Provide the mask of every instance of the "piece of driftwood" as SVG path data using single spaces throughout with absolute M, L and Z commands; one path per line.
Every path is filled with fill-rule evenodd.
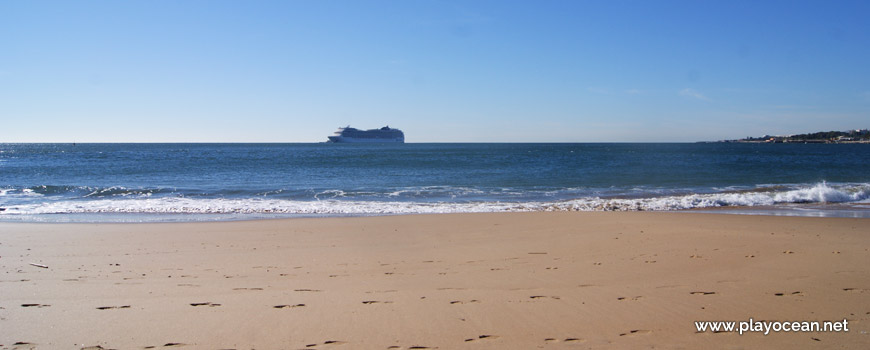
M 30 265 L 42 268 L 46 268 L 47 270 L 48 266 L 46 265 L 34 263 L 29 263 Z

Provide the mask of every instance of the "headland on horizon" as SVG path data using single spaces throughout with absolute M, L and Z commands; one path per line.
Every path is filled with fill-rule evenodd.
M 766 135 L 758 137 L 748 137 L 740 139 L 716 141 L 719 142 L 750 143 L 804 143 L 849 144 L 851 143 L 864 144 L 870 143 L 870 129 L 856 129 L 844 131 L 830 131 L 778 136 Z

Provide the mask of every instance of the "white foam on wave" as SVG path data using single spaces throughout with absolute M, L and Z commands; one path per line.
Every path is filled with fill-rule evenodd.
M 403 197 L 407 198 L 422 197 L 431 197 L 435 196 L 448 197 L 454 199 L 474 195 L 487 195 L 489 192 L 480 189 L 468 187 L 434 186 L 422 186 L 420 187 L 408 187 L 396 190 L 384 194 L 386 198 L 399 198 Z M 377 193 L 372 193 L 373 195 L 377 195 Z
M 203 199 L 181 198 L 153 198 L 149 199 L 100 200 L 67 202 L 56 202 L 21 205 L 9 208 L 1 214 L 50 214 L 73 213 L 155 213 L 220 214 L 269 213 L 292 214 L 388 214 L 421 213 L 477 212 L 495 211 L 498 206 L 493 203 L 467 203 L 463 204 L 443 203 L 391 202 L 326 200 L 318 201 L 303 201 L 256 199 Z M 511 210 L 509 206 L 504 206 L 503 210 Z
M 794 203 L 836 203 L 859 202 L 870 198 L 870 184 L 857 184 L 832 187 L 823 182 L 814 186 L 782 191 L 731 192 L 727 193 L 699 194 L 633 199 L 614 199 L 586 198 L 569 201 L 571 210 L 586 211 L 612 210 L 625 211 L 655 210 L 659 211 L 732 206 L 767 206 Z
M 43 197 L 44 195 L 36 192 L 33 190 L 28 188 L 22 189 L 8 188 L 0 189 L 0 196 L 6 196 L 14 198 L 24 198 Z
M 19 214 L 129 213 L 223 214 L 337 214 L 341 215 L 368 214 L 452 213 L 469 212 L 582 211 L 662 211 L 731 206 L 766 206 L 791 203 L 839 203 L 864 202 L 870 199 L 870 184 L 851 184 L 831 186 L 825 182 L 816 185 L 784 190 L 780 187 L 773 190 L 760 190 L 748 192 L 736 192 L 640 198 L 611 198 L 587 197 L 563 201 L 544 202 L 538 201 L 516 202 L 497 202 L 491 201 L 469 202 L 358 201 L 333 199 L 309 201 L 257 198 L 236 199 L 214 198 L 165 197 L 159 198 L 149 197 L 40 202 L 7 207 L 0 215 Z
M 841 202 L 851 202 L 865 200 L 870 198 L 870 189 L 868 185 L 839 188 L 830 187 L 826 182 L 822 183 L 810 188 L 788 191 L 784 193 L 777 194 L 775 198 L 777 202 L 795 203 L 832 202 L 838 203 Z

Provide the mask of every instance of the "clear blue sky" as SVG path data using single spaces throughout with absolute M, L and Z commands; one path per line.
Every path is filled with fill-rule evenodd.
M 231 1 L 0 1 L 0 142 L 321 142 L 339 126 L 373 128 L 388 125 L 404 129 L 408 142 L 501 141 L 514 142 L 691 141 L 870 127 L 870 1 Z

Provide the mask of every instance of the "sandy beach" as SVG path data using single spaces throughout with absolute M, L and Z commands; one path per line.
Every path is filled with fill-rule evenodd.
M 819 348 L 870 349 L 870 219 L 751 216 L 689 213 L 599 212 L 412 215 L 376 217 L 296 219 L 205 223 L 129 224 L 0 224 L 0 348 L 91 349 L 133 349 L 178 347 L 210 349 L 516 349 L 630 348 L 811 349 Z M 772 321 L 848 321 L 849 332 L 714 333 L 697 331 L 694 321 L 746 321 L 750 319 Z

